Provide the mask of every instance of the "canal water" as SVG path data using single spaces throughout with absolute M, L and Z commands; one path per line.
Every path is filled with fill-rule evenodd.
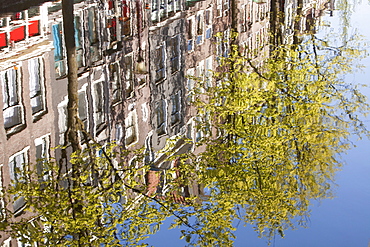
M 333 184 L 322 182 L 322 178 L 330 178 L 330 169 L 334 162 L 320 159 L 317 137 L 321 135 L 327 137 L 331 129 L 326 129 L 327 125 L 322 124 L 326 119 L 334 120 L 324 113 L 317 123 L 320 133 L 309 134 L 312 129 L 305 127 L 313 123 L 316 117 L 312 115 L 311 105 L 329 104 L 333 103 L 319 97 L 317 101 L 314 93 L 305 96 L 304 91 L 309 89 L 304 83 L 313 84 L 317 75 L 303 79 L 303 83 L 295 88 L 292 84 L 287 83 L 285 88 L 278 88 L 270 84 L 266 78 L 269 74 L 269 70 L 273 71 L 270 81 L 274 79 L 283 85 L 286 81 L 295 82 L 291 77 L 299 81 L 300 77 L 289 69 L 294 65 L 297 70 L 302 69 L 303 73 L 316 71 L 314 66 L 305 70 L 304 65 L 297 62 L 296 57 L 306 59 L 311 56 L 313 52 L 297 52 L 295 49 L 306 41 L 302 34 L 296 35 L 294 28 L 290 30 L 289 24 L 284 31 L 287 38 L 292 31 L 292 40 L 288 39 L 276 41 L 275 45 L 281 42 L 281 47 L 285 42 L 295 44 L 275 55 L 274 51 L 279 49 L 267 43 L 267 32 L 265 27 L 261 28 L 256 35 L 250 34 L 255 39 L 247 39 L 247 28 L 243 31 L 246 39 L 239 47 L 242 55 L 251 58 L 253 51 L 247 49 L 254 46 L 261 49 L 262 53 L 269 50 L 277 59 L 273 62 L 266 57 L 266 68 L 264 63 L 265 55 L 257 55 L 252 59 L 243 61 L 244 65 L 248 63 L 253 68 L 242 74 L 247 78 L 237 77 L 241 64 L 222 64 L 222 61 L 233 61 L 230 53 L 233 42 L 229 31 L 224 31 L 223 36 L 218 36 L 214 40 L 218 43 L 215 51 L 198 49 L 200 55 L 194 55 L 197 45 L 201 46 L 205 42 L 211 42 L 212 23 L 205 20 L 210 17 L 212 7 L 205 11 L 200 10 L 196 17 L 192 17 L 178 25 L 174 25 L 172 31 L 162 27 L 161 20 L 168 17 L 170 21 L 162 22 L 166 25 L 175 19 L 180 17 L 181 13 L 175 14 L 175 10 L 167 10 L 167 5 L 172 7 L 172 1 L 164 1 L 166 5 L 160 5 L 157 10 L 152 13 L 151 20 L 153 25 L 144 36 L 139 33 L 142 25 L 138 7 L 137 14 L 138 44 L 129 43 L 127 38 L 122 42 L 118 42 L 116 30 L 126 35 L 131 32 L 127 20 L 122 18 L 127 25 L 122 30 L 116 28 L 116 16 L 108 24 L 110 39 L 115 40 L 111 43 L 112 47 L 103 54 L 114 54 L 124 46 L 124 52 L 132 53 L 119 59 L 112 56 L 111 59 L 117 59 L 115 64 L 105 68 L 107 61 L 102 62 L 99 66 L 103 67 L 111 74 L 105 75 L 102 70 L 91 74 L 99 78 L 99 82 L 88 81 L 79 91 L 79 96 L 83 100 L 88 99 L 93 100 L 94 105 L 89 109 L 84 106 L 79 106 L 80 115 L 85 115 L 83 126 L 89 126 L 97 139 L 101 136 L 100 143 L 114 139 L 112 132 L 103 137 L 101 133 L 108 133 L 107 125 L 114 129 L 117 143 L 127 149 L 133 149 L 134 145 L 141 142 L 145 148 L 145 156 L 138 160 L 148 167 L 145 171 L 145 180 L 147 187 L 143 191 L 133 190 L 123 197 L 120 190 L 117 201 L 111 201 L 100 204 L 108 207 L 110 204 L 123 206 L 123 209 L 133 209 L 140 211 L 137 205 L 141 203 L 152 206 L 159 212 L 165 208 L 162 204 L 155 204 L 161 201 L 169 200 L 171 205 L 177 210 L 173 214 L 178 215 L 182 214 L 185 222 L 179 229 L 166 230 L 177 217 L 169 217 L 160 227 L 159 232 L 140 242 L 155 246 L 183 246 L 187 243 L 179 238 L 183 235 L 188 242 L 207 245 L 207 236 L 213 237 L 212 243 L 217 242 L 218 234 L 223 235 L 220 246 L 228 240 L 227 234 L 222 234 L 230 229 L 228 223 L 232 222 L 232 226 L 236 228 L 234 246 L 259 247 L 271 246 L 282 247 L 351 247 L 370 246 L 370 141 L 364 135 L 362 140 L 355 135 L 349 137 L 353 147 L 344 154 L 339 154 L 339 159 L 343 164 L 341 170 L 336 173 Z M 361 47 L 355 47 L 359 50 L 366 50 L 370 54 L 370 2 L 348 2 L 344 0 L 333 4 L 333 6 L 325 5 L 326 10 L 320 10 L 316 13 L 314 9 L 303 18 L 306 18 L 302 28 L 307 37 L 315 37 L 315 41 L 329 39 L 334 45 L 338 46 L 352 37 L 362 38 Z M 363 65 L 362 69 L 355 69 L 353 73 L 345 74 L 345 82 L 349 85 L 365 84 L 369 87 L 361 87 L 361 93 L 370 98 L 370 55 L 364 59 L 354 59 L 352 66 Z M 294 222 L 295 229 L 285 230 L 284 219 L 280 221 L 279 217 L 289 210 L 294 217 L 298 214 L 295 207 L 303 211 L 306 223 L 304 228 Z M 6 30 L 11 34 L 1 36 L 3 40 L 2 46 L 11 51 L 22 41 L 27 32 L 21 32 L 20 38 L 14 38 L 14 30 Z M 270 227 L 275 234 L 270 240 L 259 237 L 253 226 L 258 225 L 258 219 L 268 221 L 266 228 Z M 206 70 L 210 68 L 212 63 L 228 70 L 224 75 L 218 68 L 214 69 L 221 73 L 214 77 L 219 80 L 212 85 L 220 91 L 212 91 L 212 87 L 208 85 L 211 72 Z M 55 113 L 66 117 L 67 98 L 59 92 L 53 92 L 64 101 L 55 103 Z M 113 109 L 122 103 L 123 107 L 115 111 L 109 111 L 110 116 L 102 109 L 110 103 L 109 95 L 103 95 L 110 90 L 116 93 L 117 101 L 109 106 Z M 52 32 L 54 44 L 62 47 L 60 23 L 53 26 Z M 152 60 L 147 62 L 152 71 L 144 71 L 132 70 L 134 62 L 143 63 L 145 58 L 151 57 Z M 260 21 L 268 26 L 265 17 L 267 8 L 263 7 L 266 2 L 260 1 L 254 1 L 259 3 L 257 15 Z M 95 40 L 95 46 L 91 46 L 88 54 L 99 54 L 92 59 L 99 61 L 103 53 L 95 52 L 103 48 L 98 46 L 97 38 L 91 37 L 91 44 Z M 194 30 L 189 31 L 190 38 L 178 33 L 171 39 L 168 35 L 174 30 L 185 30 L 186 25 L 192 26 Z M 311 198 L 320 198 L 319 193 L 314 190 L 320 191 L 325 195 L 330 184 L 333 194 L 333 199 L 316 200 Z M 130 205 L 124 205 L 133 194 L 139 191 L 141 195 L 140 203 L 134 202 Z M 214 100 L 212 104 L 191 105 L 191 101 L 197 97 L 201 101 L 205 98 Z M 188 60 L 189 64 L 185 64 L 187 71 L 180 66 L 180 52 L 184 56 L 182 61 L 186 61 L 185 56 L 192 56 L 193 61 Z M 188 183 L 186 186 L 179 182 L 175 183 L 171 179 L 179 181 L 186 172 L 195 179 L 183 180 Z M 3 81 L 3 90 L 13 86 L 8 83 L 8 72 L 4 72 Z M 305 195 L 311 203 L 309 215 L 305 216 Z M 132 155 L 127 165 L 136 168 L 140 166 Z M 113 226 L 114 233 L 122 231 L 124 223 L 120 222 Z M 316 159 L 310 160 L 310 154 L 318 159 L 321 164 L 307 168 L 303 166 L 316 162 Z M 235 91 L 243 95 L 253 96 L 249 102 L 249 98 L 240 100 L 234 95 Z M 323 145 L 323 149 L 329 152 L 336 150 L 335 144 Z M 281 25 L 289 23 L 293 27 L 294 19 L 288 16 L 282 21 Z M 64 122 L 59 115 L 59 122 L 55 120 L 58 130 L 64 129 Z M 94 8 L 89 8 L 88 20 L 94 19 L 96 14 Z M 55 67 L 57 73 L 61 73 L 59 79 L 65 79 L 65 72 L 57 66 Z M 91 110 L 92 107 L 96 108 L 90 119 L 82 112 Z M 361 117 L 367 128 L 370 129 L 370 117 Z M 189 187 L 192 187 L 193 196 L 198 198 L 189 204 L 186 198 L 192 196 Z M 142 126 L 134 123 L 137 118 L 137 113 L 142 115 Z M 79 74 L 83 74 L 82 79 L 90 78 L 89 70 L 85 70 Z M 118 85 L 122 78 L 127 78 L 126 88 Z M 113 1 L 107 1 L 109 13 L 113 12 Z M 227 91 L 233 82 L 239 83 L 223 96 L 223 90 Z M 228 113 L 221 118 L 218 114 L 223 111 L 226 104 Z M 183 225 L 191 226 L 204 236 L 197 236 L 190 228 Z M 12 153 L 13 158 L 8 160 L 16 167 L 16 155 Z M 250 215 L 245 220 L 246 225 L 240 220 L 247 211 Z M 59 53 L 62 57 L 62 50 L 54 49 L 54 60 Z M 127 244 L 122 236 L 115 238 L 123 245 Z M 76 42 L 80 41 L 80 53 L 83 45 L 77 33 L 75 34 Z M 99 149 L 97 153 L 100 158 L 104 159 L 102 154 L 105 147 Z M 271 97 L 269 92 L 276 93 L 279 89 L 282 95 Z M 136 47 L 138 51 L 137 61 L 132 60 Z M 53 133 L 63 142 L 65 137 L 59 133 Z M 153 225 L 158 226 L 154 216 L 149 217 Z M 195 156 L 180 156 L 187 152 L 194 152 Z M 125 69 L 124 77 L 120 77 L 117 71 Z M 39 35 L 37 31 L 33 34 L 27 26 L 29 36 Z M 200 1 L 187 1 L 190 7 Z M 313 26 L 311 22 L 315 18 L 321 21 Z M 94 127 L 94 120 L 100 120 L 101 124 Z M 325 49 L 333 49 L 325 46 L 314 46 L 314 50 L 318 47 Z M 191 167 L 183 170 L 177 169 L 182 165 Z M 246 11 L 245 25 L 248 25 L 248 11 Z M 92 95 L 88 96 L 90 88 L 90 83 L 95 90 L 91 90 Z M 218 216 L 222 225 L 218 229 L 217 218 Z M 132 231 L 137 234 L 143 226 L 139 224 L 138 230 Z M 146 36 L 148 44 L 140 40 Z M 294 115 L 303 113 L 308 115 L 300 115 L 296 119 Z M 123 7 L 125 16 L 130 13 Z M 146 138 L 138 136 L 146 132 Z M 57 6 L 55 12 L 59 11 L 62 6 Z M 201 57 L 208 52 L 209 58 Z M 280 71 L 279 65 L 287 67 Z M 179 158 L 166 159 L 172 155 Z M 328 164 L 328 170 L 321 168 Z M 146 216 L 145 211 L 138 218 Z M 8 23 L 4 21 L 2 25 L 6 27 Z M 330 70 L 336 65 L 328 65 Z M 336 127 L 328 125 L 340 133 Z M 71 233 L 61 237 L 71 237 Z M 186 112 L 194 115 L 185 116 Z M 113 126 L 112 121 L 119 121 Z M 92 119 L 90 126 L 86 123 Z M 292 206 L 287 202 L 293 200 Z M 280 236 L 282 232 L 284 229 L 284 237 Z M 167 58 L 166 55 L 172 55 L 172 58 Z M 179 41 L 183 45 L 180 50 Z M 338 51 L 334 50 L 334 54 L 338 55 Z M 299 90 L 302 90 L 302 95 L 298 94 Z M 300 133 L 301 129 L 308 133 Z M 129 214 L 126 222 L 130 222 Z M 128 1 L 122 1 L 124 6 Z M 148 11 L 150 5 L 145 5 Z M 276 18 L 280 15 L 270 15 Z M 197 21 L 197 27 L 192 23 Z M 15 70 L 12 67 L 6 71 Z M 133 84 L 133 78 L 138 79 Z M 235 129 L 229 129 L 232 124 Z M 275 150 L 273 145 L 279 145 Z M 196 213 L 198 209 L 202 216 Z M 208 227 L 208 221 L 213 223 Z M 12 42 L 5 41 L 13 38 Z M 198 85 L 199 87 L 194 89 L 194 85 Z M 252 81 L 249 75 L 254 76 Z M 288 222 L 291 222 L 288 213 Z M 202 24 L 203 19 L 207 25 Z M 122 55 L 119 51 L 117 57 Z M 279 219 L 274 223 L 275 217 Z M 137 6 L 142 2 L 137 1 Z M 285 1 L 280 1 L 283 6 Z M 83 55 L 78 58 L 83 60 Z M 122 160 L 129 159 L 125 156 Z M 118 178 L 120 173 L 113 178 Z M 248 5 L 242 5 L 247 9 Z M 278 55 L 284 55 L 282 59 Z M 265 69 L 257 71 L 261 67 Z M 348 118 L 352 120 L 350 113 Z M 86 188 L 85 183 L 81 187 Z M 244 195 L 250 198 L 242 198 Z M 222 26 L 221 22 L 216 25 Z M 80 67 L 84 66 L 82 61 Z M 206 153 L 204 147 L 208 148 Z M 174 189 L 177 184 L 179 188 Z M 242 193 L 239 194 L 238 187 Z M 123 68 L 118 67 L 124 64 Z M 220 210 L 223 213 L 217 214 Z M 214 22 L 219 22 L 220 18 Z M 191 33 L 196 29 L 196 33 Z M 262 95 L 261 99 L 256 99 Z M 22 134 L 14 132 L 20 136 Z M 334 135 L 333 140 L 337 140 Z M 17 170 L 13 170 L 13 175 Z M 246 206 L 250 202 L 250 207 Z M 256 212 L 256 217 L 252 214 Z M 303 143 L 300 147 L 299 142 Z M 166 188 L 165 183 L 169 184 Z M 232 220 L 228 221 L 229 216 Z M 275 33 L 276 37 L 280 35 Z M 198 129 L 194 126 L 198 125 Z M 133 181 L 138 177 L 134 177 Z
M 311 215 L 306 226 L 286 231 L 283 239 L 277 235 L 270 242 L 264 238 L 259 238 L 257 233 L 253 230 L 252 226 L 243 226 L 238 224 L 234 246 L 241 247 L 265 247 L 269 246 L 280 247 L 351 247 L 370 246 L 370 140 L 365 137 L 361 139 L 354 135 L 350 139 L 354 146 L 347 152 L 341 155 L 343 166 L 336 176 L 333 198 L 320 201 L 312 200 Z M 349 1 L 348 13 L 338 10 L 334 10 L 332 16 L 323 16 L 324 26 L 319 28 L 319 35 L 324 36 L 343 32 L 343 13 L 347 16 L 349 23 L 346 27 L 348 35 L 359 34 L 365 42 L 364 48 L 370 53 L 370 2 L 364 1 Z M 363 84 L 360 91 L 367 96 L 370 104 L 370 57 L 354 62 L 365 66 L 351 74 L 346 75 L 346 82 L 356 84 Z M 152 237 L 147 242 L 155 246 L 169 246 L 167 241 L 171 241 L 172 246 L 183 246 L 183 242 L 178 239 L 180 235 L 179 231 L 165 229 L 171 224 L 167 221 L 160 232 Z M 368 115 L 364 120 L 365 125 L 370 129 L 370 118 Z
M 355 146 L 345 154 L 342 155 L 344 164 L 341 170 L 337 174 L 335 182 L 337 185 L 334 190 L 334 198 L 325 200 L 319 202 L 313 201 L 311 216 L 307 228 L 298 228 L 294 230 L 288 230 L 285 235 L 285 238 L 275 237 L 270 246 L 283 247 L 293 247 L 297 246 L 304 247 L 351 247 L 370 246 L 370 145 L 370 141 L 365 137 L 360 141 L 356 135 L 351 138 Z M 348 29 L 348 33 L 353 34 L 357 31 L 370 45 L 370 3 L 366 1 L 351 2 L 348 15 L 350 22 Z M 370 93 L 370 57 L 357 62 L 363 64 L 364 68 L 353 74 L 348 74 L 345 81 L 367 85 L 361 89 L 363 94 L 367 95 L 369 103 Z M 268 246 L 267 241 L 263 239 L 258 238 L 256 233 L 249 227 L 238 229 L 235 246 L 262 247 Z M 332 17 L 323 18 L 330 23 L 330 27 L 323 28 L 321 32 L 337 32 L 342 27 L 339 19 L 341 13 L 335 10 Z M 367 128 L 370 128 L 370 119 L 368 115 L 365 121 Z M 366 49 L 370 52 L 368 45 Z

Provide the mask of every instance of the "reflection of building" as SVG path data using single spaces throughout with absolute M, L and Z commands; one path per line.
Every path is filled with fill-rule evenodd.
M 33 8 L 7 17 L 0 18 L 0 45 L 1 49 L 0 76 L 2 92 L 0 98 L 2 105 L 2 114 L 0 114 L 0 161 L 2 177 L 2 185 L 7 186 L 12 178 L 16 184 L 19 178 L 17 170 L 21 168 L 24 162 L 36 163 L 36 159 L 49 156 L 49 144 L 55 142 L 54 134 L 55 130 L 53 124 L 55 117 L 52 107 L 52 82 L 54 77 L 53 68 L 49 66 L 52 59 L 53 45 L 47 32 L 47 17 L 46 6 Z M 20 213 L 25 202 L 20 199 L 11 204 L 1 201 L 1 206 L 7 205 L 8 209 Z
M 148 76 L 144 74 L 135 74 L 135 66 L 139 58 L 138 50 L 145 51 L 147 43 L 146 28 L 143 21 L 144 8 L 129 1 L 108 1 L 102 5 L 95 3 L 87 4 L 83 2 L 75 4 L 75 37 L 79 70 L 79 116 L 84 123 L 86 129 L 98 142 L 110 141 L 114 140 L 128 148 L 136 144 L 144 145 L 143 139 L 139 139 L 138 124 L 141 128 L 141 134 L 145 135 L 148 129 L 149 109 L 149 89 L 147 80 Z M 55 17 L 50 25 L 55 46 L 54 54 L 56 82 L 64 87 L 56 97 L 53 106 L 59 114 L 56 128 L 59 129 L 58 141 L 60 145 L 64 143 L 64 134 L 66 130 L 66 109 L 67 105 L 66 90 L 67 81 L 66 76 L 66 60 L 61 29 L 62 23 L 57 17 L 61 17 L 61 10 L 58 4 L 52 4 L 49 8 L 53 13 L 49 17 Z M 140 54 L 145 58 L 146 54 Z
M 0 10 L 0 14 L 5 13 L 12 13 L 21 11 L 26 10 L 33 7 L 37 5 L 39 5 L 49 0 L 3 0 L 1 1 Z
M 284 35 L 284 43 L 288 44 L 292 44 L 297 37 L 298 36 L 304 34 L 313 34 L 317 32 L 317 29 L 320 24 L 320 17 L 326 13 L 325 10 L 329 10 L 329 14 L 332 15 L 332 11 L 334 8 L 334 0 L 301 1 L 303 2 L 291 0 L 284 2 L 284 24 L 281 31 Z
M 179 154 L 195 149 L 194 145 L 184 142 L 185 137 L 195 142 L 205 134 L 194 127 L 197 119 L 207 117 L 207 112 L 200 116 L 190 104 L 194 88 L 197 84 L 193 77 L 208 86 L 212 86 L 211 70 L 217 70 L 220 56 L 228 56 L 231 41 L 229 37 L 232 29 L 239 31 L 238 41 L 241 46 L 241 51 L 255 61 L 262 60 L 260 50 L 268 52 L 269 32 L 271 21 L 271 1 L 257 3 L 251 0 L 242 2 L 233 0 L 151 0 L 147 5 L 143 1 L 115 0 L 91 1 L 76 0 L 74 9 L 75 37 L 78 68 L 79 117 L 88 133 L 102 144 L 109 141 L 116 141 L 119 146 L 129 149 L 145 146 L 148 154 L 144 161 L 152 163 L 152 171 L 147 177 L 153 174 L 165 174 L 168 169 L 175 167 L 175 163 L 166 160 L 168 151 Z M 60 1 L 53 1 L 10 15 L 4 15 L 0 19 L 0 75 L 2 110 L 0 117 L 0 161 L 3 187 L 8 186 L 10 179 L 17 180 L 17 169 L 24 162 L 36 163 L 36 159 L 50 156 L 50 146 L 64 145 L 67 128 L 67 62 Z M 317 18 L 324 3 L 313 1 L 305 1 L 300 32 L 310 31 L 303 23 L 310 23 L 310 17 Z M 296 11 L 296 1 L 286 1 L 285 22 L 280 24 L 285 30 L 284 36 L 287 40 L 294 30 L 294 15 Z M 183 188 L 183 196 L 201 194 L 194 184 L 194 188 Z M 24 202 L 18 201 L 8 205 L 8 209 L 21 212 Z M 160 192 L 165 191 L 164 180 Z M 232 16 L 237 16 L 237 22 L 232 20 Z M 166 149 L 171 142 L 171 150 Z M 1 201 L 0 206 L 4 207 L 5 203 Z M 223 35 L 215 37 L 216 32 Z
M 179 133 L 183 124 L 184 111 L 183 106 L 184 85 L 180 82 L 184 81 L 184 74 L 182 70 L 185 61 L 184 58 L 185 29 L 184 8 L 184 2 L 177 1 L 167 2 L 167 8 L 162 9 L 161 4 L 157 1 L 152 1 L 150 17 L 151 24 L 149 28 L 149 58 L 151 98 L 151 105 L 152 107 L 151 116 L 153 132 L 151 137 L 152 145 L 151 149 L 155 152 L 163 148 L 168 138 Z

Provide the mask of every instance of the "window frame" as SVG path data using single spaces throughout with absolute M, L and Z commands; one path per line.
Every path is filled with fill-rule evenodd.
M 89 55 L 87 59 L 89 65 L 93 64 L 101 60 L 102 56 L 101 47 L 102 47 L 100 43 L 101 41 L 99 36 L 100 20 L 99 15 L 97 10 L 98 6 L 94 4 L 95 5 L 90 5 L 85 11 L 86 18 L 84 20 L 87 26 L 87 38 L 84 39 L 88 41 L 89 45 L 88 49 L 88 53 Z
M 43 56 L 37 56 L 39 57 L 35 57 L 28 60 L 28 67 L 29 77 L 30 99 L 32 115 L 33 119 L 34 122 L 38 120 L 43 115 L 47 112 L 47 105 L 45 91 L 45 68 L 44 64 L 45 64 Z M 31 81 L 33 76 L 38 76 L 38 82 L 39 92 L 38 92 L 33 96 L 31 96 L 32 92 L 31 90 L 32 88 Z M 32 103 L 32 99 L 40 96 L 41 100 L 41 105 L 42 103 L 41 109 L 35 112 L 33 110 Z M 38 62 L 38 74 L 36 74 L 32 75 L 31 68 L 31 63 L 29 63 L 33 60 L 37 60 Z
M 104 80 L 100 80 L 92 82 L 91 93 L 93 101 L 93 111 L 94 125 L 95 123 L 94 130 L 95 136 L 98 136 L 101 131 L 106 128 L 106 120 L 107 122 L 106 115 L 106 107 L 105 109 L 106 100 L 105 93 Z M 96 88 L 99 83 L 99 87 L 101 87 L 101 96 L 97 95 L 97 91 Z M 101 99 L 101 107 L 97 107 L 97 103 L 98 104 Z M 102 120 L 98 122 L 99 118 Z M 101 108 L 101 111 L 98 110 Z M 102 116 L 97 116 L 100 115 Z
M 39 182 L 43 182 L 48 180 L 50 175 L 51 175 L 50 172 L 46 173 L 45 173 L 43 165 L 45 163 L 45 159 L 49 161 L 50 155 L 50 143 L 51 145 L 50 138 L 51 134 L 49 133 L 47 134 L 39 137 L 34 140 L 36 152 L 36 165 L 37 173 L 39 177 Z M 39 156 L 38 158 L 37 147 L 41 145 L 42 151 L 40 158 Z M 43 159 L 42 161 L 39 159 Z
M 57 108 L 58 110 L 58 126 L 59 140 L 59 144 L 61 145 L 65 145 L 65 139 L 64 139 L 66 131 L 67 131 L 68 127 L 67 119 L 68 115 L 67 106 L 68 102 L 68 98 L 69 97 L 65 96 L 64 100 L 58 104 Z
M 109 84 L 111 93 L 111 103 L 113 107 L 121 102 L 122 102 L 122 87 L 120 71 L 120 67 L 118 63 L 119 62 L 113 62 L 108 65 Z
M 177 35 L 171 38 L 169 47 L 171 51 L 170 52 L 171 57 L 170 60 L 171 72 L 172 74 L 177 72 L 180 70 L 181 64 L 181 57 L 180 46 L 180 37 L 181 36 Z
M 187 75 L 186 92 L 186 101 L 189 106 L 194 99 L 194 97 L 195 79 L 194 81 L 195 73 L 195 68 L 189 68 L 186 73 Z
M 199 10 L 196 16 L 196 44 L 198 45 L 202 45 L 204 41 L 205 31 L 206 30 L 205 23 L 204 15 L 205 11 L 203 10 Z
M 125 55 L 123 59 L 122 58 L 124 65 L 123 64 L 124 69 L 124 73 L 123 71 L 124 77 L 123 75 L 124 81 L 124 91 L 125 99 L 129 99 L 133 97 L 134 97 L 135 86 L 134 83 L 134 71 L 133 66 L 134 64 L 133 55 L 134 54 L 130 53 L 126 55 Z
M 166 72 L 166 56 L 167 58 L 166 49 L 166 45 L 164 41 L 160 46 L 157 47 L 155 52 L 156 52 L 155 56 L 157 60 L 155 63 L 156 70 L 155 71 L 155 82 L 158 83 L 159 83 L 165 80 L 166 78 L 167 73 Z
M 156 119 L 156 131 L 159 137 L 160 136 L 167 134 L 167 114 L 168 116 L 167 107 L 167 101 L 164 99 L 162 99 L 158 101 L 156 105 L 156 109 L 155 111 L 157 116 Z
M 195 15 L 194 15 L 187 18 L 187 50 L 188 52 L 192 52 L 194 50 L 195 36 L 195 19 L 196 21 Z
M 2 109 L 4 121 L 3 123 L 7 136 L 18 132 L 25 128 L 24 106 L 22 103 L 23 99 L 22 98 L 22 74 L 20 71 L 21 67 L 17 65 L 0 72 L 0 78 L 2 90 L 3 103 L 3 107 Z M 18 108 L 18 118 L 19 122 L 15 124 L 8 127 L 5 126 L 5 122 L 6 116 L 5 118 L 6 111 L 10 112 L 14 108 Z M 16 78 L 9 83 L 9 78 L 6 82 L 4 81 L 6 74 L 10 71 L 14 71 L 14 78 Z M 12 84 L 13 89 L 9 91 L 10 83 Z M 10 103 L 11 100 L 15 101 L 14 103 Z M 9 99 L 13 97 L 15 99 Z M 16 114 L 12 114 L 12 118 L 13 116 Z M 12 96 L 8 95 L 12 94 Z
M 84 40 L 86 39 L 85 35 L 84 24 L 84 18 L 83 11 L 77 11 L 79 12 L 75 12 L 74 17 L 75 40 L 76 48 L 76 59 L 78 67 L 79 68 L 86 66 L 85 57 L 85 44 Z
M 133 29 L 132 20 L 132 9 L 133 11 L 132 5 L 132 1 L 126 0 L 122 0 L 121 6 L 122 14 L 122 19 L 123 21 L 122 26 L 122 30 L 121 35 L 124 37 L 131 37 L 133 34 L 132 27 Z
M 88 131 L 89 129 L 89 102 L 88 98 L 87 91 L 88 84 L 86 82 L 78 91 L 78 99 L 79 97 L 78 104 L 78 116 L 80 119 L 84 124 L 85 131 Z M 81 118 L 80 108 L 81 109 L 82 109 L 81 100 L 81 94 L 83 97 L 85 105 L 85 118 Z M 82 95 L 83 93 L 85 95 Z
M 68 70 L 66 63 L 67 63 L 66 59 L 64 39 L 63 24 L 62 20 L 52 25 L 52 35 L 54 50 L 55 75 L 57 79 L 59 79 L 64 78 L 67 74 L 68 73 L 67 68 Z
M 18 183 L 22 183 L 21 178 L 19 179 L 20 181 L 16 178 L 16 170 L 14 169 L 20 169 L 20 171 L 24 170 L 29 161 L 29 152 L 30 146 L 28 146 L 10 156 L 8 160 L 9 176 L 11 180 L 11 185 L 15 185 Z M 21 212 L 22 212 L 26 205 L 26 202 L 25 202 L 23 197 L 21 197 L 14 201 L 13 202 L 13 206 L 14 214 L 17 215 Z M 10 163 L 15 161 L 16 157 L 20 156 L 18 155 L 23 155 L 23 164 L 18 164 L 22 167 L 20 168 L 16 167 L 17 165 L 16 163 L 12 164 Z
M 11 17 L 7 17 L 1 18 L 0 35 L 0 50 L 10 50 L 16 48 L 22 49 L 25 45 L 31 42 L 46 38 L 45 32 L 44 32 L 42 27 L 44 24 L 42 20 L 42 16 L 41 6 L 37 6 L 32 9 L 38 9 L 34 15 L 30 16 L 29 13 L 32 13 L 28 10 L 24 10 L 20 12 L 16 12 L 15 14 L 20 14 L 19 18 L 14 15 Z M 17 35 L 24 35 L 21 37 Z
M 171 96 L 171 126 L 174 126 L 180 123 L 181 123 L 182 117 L 181 110 L 182 102 L 181 104 L 182 99 L 181 94 L 181 89 Z
M 207 8 L 204 13 L 205 32 L 204 37 L 205 35 L 204 39 L 208 39 L 212 38 L 212 33 L 213 15 L 213 11 L 212 6 L 208 8 Z
M 132 146 L 137 143 L 139 139 L 138 122 L 137 112 L 135 108 L 128 113 L 126 118 L 125 119 L 125 143 L 126 147 Z

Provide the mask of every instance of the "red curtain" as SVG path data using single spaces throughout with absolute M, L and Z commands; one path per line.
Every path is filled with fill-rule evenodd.
M 2 47 L 6 47 L 7 46 L 6 37 L 6 33 L 0 33 L 0 49 Z
M 109 0 L 108 3 L 108 9 L 110 10 L 114 8 L 113 0 Z
M 25 39 L 25 26 L 21 26 L 15 29 L 10 32 L 10 40 L 15 41 L 15 42 L 20 41 Z
M 40 34 L 39 25 L 39 20 L 34 20 L 36 21 L 30 21 L 29 28 L 29 36 L 32 37 L 30 36 L 35 36 Z
M 130 11 L 128 3 L 129 4 L 126 0 L 123 0 L 122 2 L 123 12 L 122 10 L 123 14 L 124 21 L 126 21 L 130 19 L 130 13 L 129 13 Z

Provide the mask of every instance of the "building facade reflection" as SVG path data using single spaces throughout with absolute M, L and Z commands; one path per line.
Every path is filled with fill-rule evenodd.
M 205 134 L 196 129 L 197 118 L 207 118 L 207 113 L 200 115 L 191 103 L 196 80 L 211 87 L 215 82 L 210 74 L 218 69 L 220 58 L 228 56 L 233 42 L 239 45 L 242 54 L 257 63 L 269 54 L 271 40 L 288 44 L 294 43 L 299 34 L 315 32 L 323 11 L 332 5 L 324 1 L 266 1 L 262 2 L 226 0 L 169 0 L 133 1 L 117 0 L 89 1 L 77 0 L 74 6 L 74 21 L 76 52 L 78 67 L 79 98 L 78 115 L 88 133 L 101 144 L 114 141 L 122 148 L 132 150 L 144 146 L 148 153 L 145 162 L 152 164 L 152 171 L 147 177 L 150 185 L 150 179 L 176 166 L 176 161 L 167 161 L 166 145 L 175 139 L 173 154 L 180 154 L 196 149 L 196 142 Z M 0 117 L 0 162 L 3 188 L 7 187 L 11 180 L 17 180 L 17 170 L 26 162 L 37 164 L 37 159 L 51 157 L 51 148 L 60 145 L 66 145 L 67 117 L 67 75 L 68 71 L 63 29 L 61 1 L 43 3 L 13 14 L 4 14 L 0 19 L 0 69 L 2 113 Z M 21 214 L 25 201 L 11 203 L 2 201 L 0 205 Z M 190 188 L 184 189 L 184 196 L 202 194 L 200 186 L 195 184 Z M 11 240 L 8 235 L 2 235 L 3 246 L 15 244 L 16 240 Z M 240 33 L 236 40 L 231 38 L 232 30 Z M 165 188 L 163 183 L 158 191 L 163 196 Z M 182 140 L 193 139 L 192 145 Z

